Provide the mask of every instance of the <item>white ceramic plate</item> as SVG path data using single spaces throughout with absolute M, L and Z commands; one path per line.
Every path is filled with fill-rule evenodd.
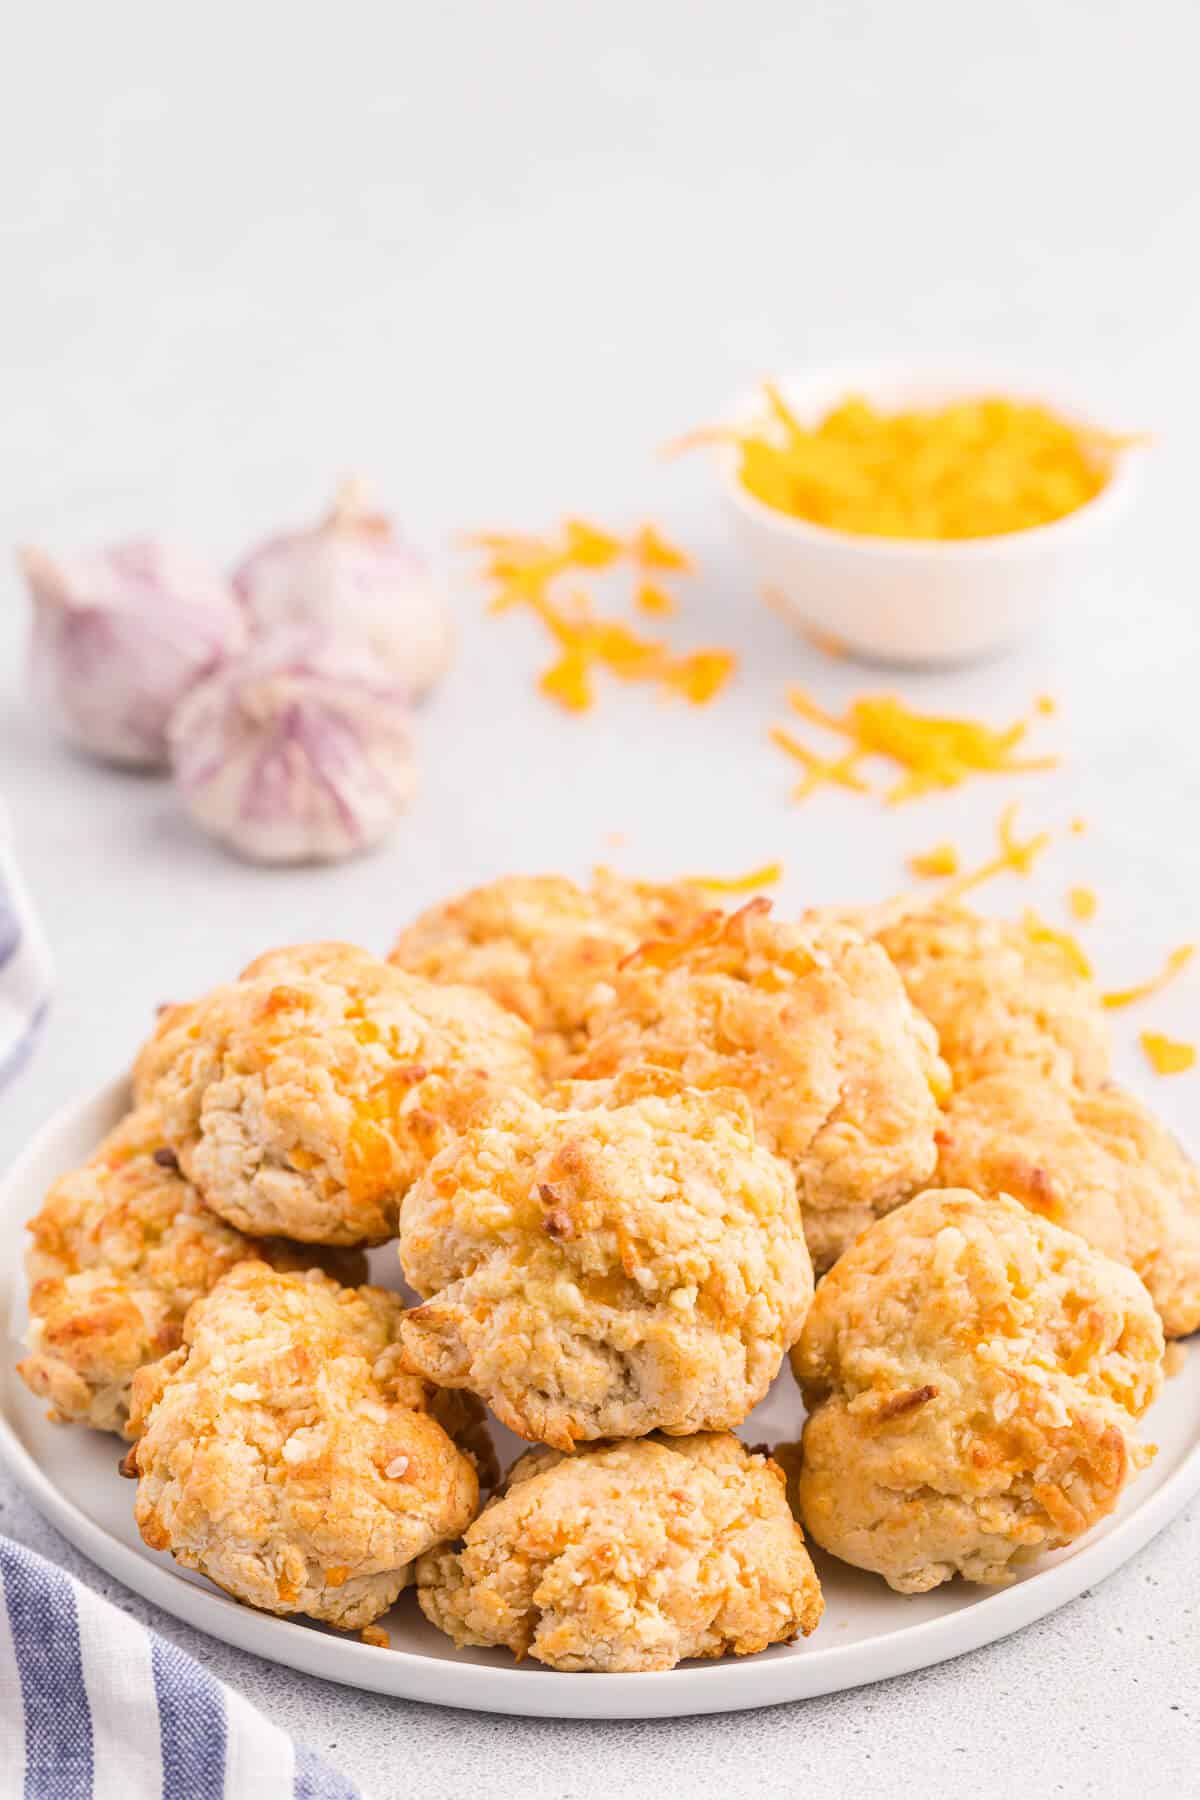
M 1073 1549 L 1053 1555 L 1006 1590 L 989 1591 L 954 1582 L 924 1596 L 895 1596 L 880 1580 L 817 1555 L 827 1611 L 814 1638 L 740 1660 L 685 1665 L 671 1672 L 606 1675 L 557 1673 L 529 1663 L 517 1667 L 504 1652 L 458 1651 L 422 1617 L 410 1592 L 384 1621 L 393 1647 L 385 1652 L 314 1625 L 285 1621 L 241 1606 L 143 1545 L 132 1520 L 132 1484 L 117 1476 L 118 1440 L 84 1430 L 52 1426 L 12 1369 L 25 1319 L 21 1228 L 55 1177 L 83 1159 L 126 1106 L 125 1083 L 115 1083 L 91 1101 L 68 1108 L 43 1130 L 0 1188 L 1 1300 L 8 1336 L 0 1372 L 0 1450 L 35 1504 L 78 1548 L 133 1589 L 194 1626 L 276 1662 L 348 1685 L 465 1708 L 515 1714 L 601 1718 L 666 1716 L 742 1709 L 845 1689 L 942 1661 L 997 1639 L 1048 1613 L 1101 1579 L 1137 1551 L 1200 1489 L 1200 1351 L 1194 1346 L 1145 1423 L 1160 1451 L 1149 1471 L 1136 1481 L 1117 1512 Z M 795 1438 L 803 1415 L 798 1393 L 786 1371 L 742 1430 L 749 1442 Z M 393 1247 L 374 1253 L 374 1277 L 399 1286 Z M 503 1432 L 502 1459 L 510 1456 L 516 1441 Z

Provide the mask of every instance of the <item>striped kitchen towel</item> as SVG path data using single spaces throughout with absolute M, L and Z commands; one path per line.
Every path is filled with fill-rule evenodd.
M 359 1791 L 184 1653 L 26 1548 L 0 1537 L 0 1793 L 4 1800 L 360 1800 Z
M 50 957 L 17 871 L 6 829 L 3 811 L 0 807 L 0 1090 L 24 1062 L 34 1043 L 48 1005 L 51 985 Z

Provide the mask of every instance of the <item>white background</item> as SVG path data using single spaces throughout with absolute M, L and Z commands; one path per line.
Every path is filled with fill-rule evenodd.
M 561 0 L 425 5 L 29 9 L 9 46 L 0 119 L 0 215 L 4 236 L 0 497 L 6 538 L 65 547 L 145 532 L 180 535 L 221 559 L 321 508 L 340 473 L 365 473 L 452 578 L 463 644 L 453 675 L 418 720 L 421 796 L 391 846 L 369 861 L 292 875 L 245 869 L 193 834 L 164 785 L 92 769 L 52 744 L 23 697 L 24 595 L 0 570 L 0 785 L 59 963 L 60 997 L 40 1056 L 0 1110 L 0 1156 L 7 1160 L 48 1111 L 124 1062 L 158 1000 L 183 998 L 275 941 L 340 934 L 382 949 L 403 919 L 441 893 L 506 869 L 736 870 L 779 856 L 789 871 L 780 904 L 885 893 L 903 881 L 903 855 L 948 835 L 982 856 L 1000 803 L 1019 794 L 1031 825 L 1088 818 L 1088 836 L 1062 840 L 1029 889 L 995 890 L 996 906 L 1036 903 L 1058 919 L 1067 881 L 1091 881 L 1103 906 L 1089 939 L 1106 980 L 1134 978 L 1200 926 L 1195 532 L 1200 214 L 1194 87 L 1200 16 L 1190 4 L 1021 3 L 572 5 Z M 843 794 L 788 806 L 789 768 L 764 739 L 789 677 L 836 698 L 890 678 L 822 661 L 765 610 L 726 543 L 720 495 L 702 460 L 666 467 L 654 450 L 759 375 L 812 360 L 965 352 L 1062 377 L 1113 424 L 1156 433 L 1144 497 L 1108 571 L 1025 652 L 979 672 L 904 679 L 908 699 L 1011 719 L 1047 689 L 1063 709 L 1039 734 L 1065 756 L 1061 774 L 988 784 L 893 814 Z M 721 1721 L 590 1728 L 471 1719 L 327 1689 L 166 1626 L 377 1793 L 570 1795 L 900 1789 L 1093 1793 L 1182 1791 L 1193 1781 L 1200 1594 L 1192 1515 L 1099 1592 L 1004 1646 L 868 1693 Z M 488 620 L 449 535 L 468 526 L 540 527 L 571 509 L 620 526 L 653 516 L 697 554 L 674 636 L 741 650 L 740 682 L 709 711 L 666 708 L 639 691 L 608 695 L 593 717 L 565 719 L 531 693 L 543 646 L 524 619 Z M 1200 1032 L 1200 976 L 1123 1026 Z M 0 1484 L 0 1528 L 77 1560 Z M 1153 1086 L 1170 1118 L 1193 1129 L 1200 1076 Z

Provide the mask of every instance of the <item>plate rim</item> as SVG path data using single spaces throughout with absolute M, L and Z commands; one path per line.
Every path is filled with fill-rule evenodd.
M 1071 1556 L 949 1614 L 845 1645 L 805 1642 L 790 1654 L 708 1662 L 666 1671 L 586 1673 L 461 1663 L 404 1649 L 384 1650 L 244 1606 L 226 1594 L 200 1586 L 115 1537 L 61 1493 L 37 1465 L 0 1407 L 0 1454 L 33 1505 L 79 1550 L 142 1597 L 213 1637 L 287 1667 L 353 1688 L 471 1710 L 520 1716 L 599 1719 L 644 1718 L 738 1711 L 838 1692 L 938 1664 L 998 1640 L 1052 1612 L 1107 1576 L 1149 1543 L 1200 1490 L 1200 1434 L 1162 1485 L 1093 1543 L 1084 1542 Z M 36 1132 L 0 1180 L 0 1212 L 53 1142 L 90 1113 L 116 1109 L 129 1089 L 124 1075 L 59 1108 Z

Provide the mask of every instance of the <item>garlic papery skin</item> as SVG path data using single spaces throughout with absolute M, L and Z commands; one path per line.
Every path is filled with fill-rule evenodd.
M 233 584 L 254 630 L 290 624 L 315 625 L 343 637 L 356 637 L 366 642 L 403 682 L 414 700 L 426 694 L 446 669 L 453 650 L 453 628 L 447 598 L 423 557 L 399 537 L 389 519 L 371 509 L 361 483 L 349 482 L 341 487 L 329 516 L 313 529 L 277 536 L 250 553 L 234 571 Z
M 242 611 L 227 580 L 184 549 L 157 540 L 145 540 L 60 559 L 34 547 L 18 553 L 32 596 L 31 679 L 36 701 L 68 741 L 102 759 L 145 770 L 167 767 L 167 722 L 173 710 L 192 684 L 245 645 L 248 635 Z
M 390 833 L 412 795 L 416 780 L 405 686 L 366 648 L 308 628 L 290 628 L 268 634 L 189 692 L 171 719 L 169 736 L 174 777 L 191 814 L 207 831 L 250 860 L 276 864 L 336 861 L 367 849 Z

